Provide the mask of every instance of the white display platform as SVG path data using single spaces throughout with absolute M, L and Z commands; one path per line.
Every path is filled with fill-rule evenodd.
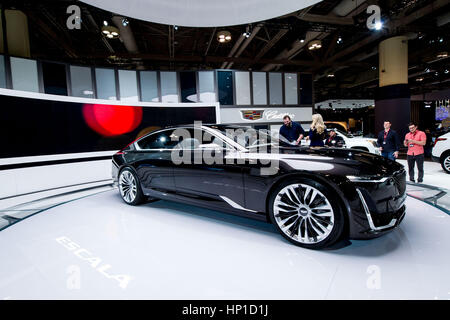
M 400 228 L 378 239 L 341 243 L 334 250 L 314 251 L 296 247 L 282 238 L 272 225 L 201 208 L 163 201 L 132 207 L 122 203 L 117 190 L 110 190 L 57 206 L 30 217 L 0 231 L 0 299 L 319 299 L 450 299 L 450 216 L 435 208 L 413 198 L 407 197 L 407 214 Z

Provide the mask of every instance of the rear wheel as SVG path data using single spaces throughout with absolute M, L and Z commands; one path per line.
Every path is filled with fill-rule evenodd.
M 121 172 L 119 176 L 119 184 L 118 182 L 120 194 L 124 202 L 130 205 L 137 205 L 143 203 L 145 200 L 145 196 L 143 195 L 141 187 L 138 179 L 135 173 L 129 168 L 124 168 Z
M 331 245 L 341 237 L 344 229 L 344 219 L 342 211 L 335 196 L 323 185 L 313 180 L 307 179 L 295 179 L 283 183 L 274 190 L 270 197 L 269 206 L 269 214 L 272 222 L 283 236 L 292 243 L 299 246 L 312 249 L 320 249 Z
M 446 173 L 450 174 L 450 154 L 449 152 L 445 154 L 441 158 L 441 165 L 443 169 Z

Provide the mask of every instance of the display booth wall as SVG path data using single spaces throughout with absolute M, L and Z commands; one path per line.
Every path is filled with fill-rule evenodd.
M 0 179 L 2 183 L 0 189 L 0 199 L 48 189 L 104 180 L 111 179 L 111 155 L 142 135 L 162 127 L 183 124 L 191 124 L 195 121 L 206 123 L 220 123 L 219 104 L 187 103 L 154 103 L 114 101 L 68 97 L 0 89 L 0 118 L 2 122 L 0 129 L 1 144 L 0 159 Z

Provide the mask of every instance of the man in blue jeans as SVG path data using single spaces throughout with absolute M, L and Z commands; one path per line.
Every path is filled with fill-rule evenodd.
M 379 133 L 377 142 L 382 155 L 384 157 L 395 161 L 396 158 L 398 158 L 398 153 L 401 143 L 398 135 L 395 131 L 390 129 L 391 127 L 391 122 L 387 120 L 384 123 L 384 130 Z

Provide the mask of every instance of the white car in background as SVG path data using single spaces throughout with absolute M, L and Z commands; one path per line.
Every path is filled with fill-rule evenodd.
M 333 129 L 339 137 L 340 137 L 344 140 L 344 144 L 343 148 L 348 148 L 361 150 L 375 154 L 381 155 L 377 143 L 377 139 L 372 138 L 358 137 L 354 137 L 341 131 L 337 129 Z M 303 139 L 302 141 L 302 145 L 309 145 L 310 141 Z
M 432 160 L 436 162 L 440 162 L 443 169 L 446 173 L 450 174 L 450 132 L 436 138 L 432 151 Z

